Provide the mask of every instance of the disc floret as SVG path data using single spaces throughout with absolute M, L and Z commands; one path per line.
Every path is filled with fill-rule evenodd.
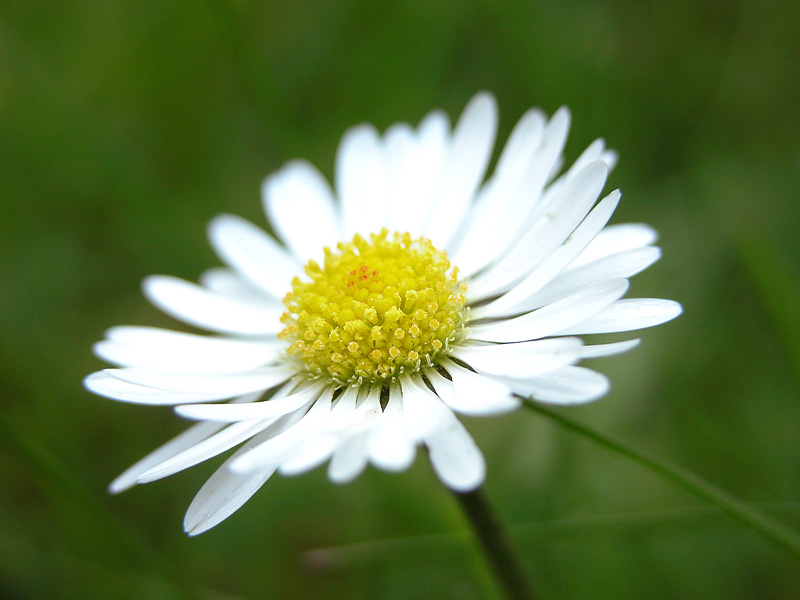
M 286 327 L 278 336 L 291 344 L 287 351 L 290 357 L 300 361 L 309 375 L 327 377 L 339 385 L 390 380 L 405 372 L 418 370 L 443 355 L 462 334 L 464 319 L 466 285 L 458 280 L 458 268 L 452 268 L 446 254 L 435 248 L 427 238 L 413 239 L 409 233 L 390 233 L 386 229 L 370 236 L 370 241 L 357 234 L 350 243 L 339 243 L 335 249 L 325 248 L 323 266 L 311 260 L 304 269 L 310 281 L 294 278 L 292 291 L 283 299 L 288 311 L 280 319 Z

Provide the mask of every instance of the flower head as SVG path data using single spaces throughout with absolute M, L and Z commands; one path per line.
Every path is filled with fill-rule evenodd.
M 369 464 L 391 472 L 408 468 L 419 445 L 427 446 L 433 468 L 444 484 L 457 491 L 471 491 L 486 477 L 483 456 L 455 414 L 490 415 L 513 411 L 524 398 L 561 404 L 583 403 L 601 397 L 609 388 L 605 376 L 576 364 L 582 359 L 621 353 L 636 345 L 636 340 L 586 346 L 580 335 L 637 330 L 664 322 L 680 314 L 679 304 L 659 299 L 624 299 L 630 277 L 659 259 L 654 230 L 644 225 L 607 225 L 621 195 L 617 190 L 597 201 L 616 157 L 599 139 L 565 172 L 559 175 L 570 114 L 563 108 L 548 120 L 540 110 L 527 111 L 514 129 L 492 175 L 484 180 L 495 137 L 496 107 L 493 97 L 481 92 L 469 104 L 452 132 L 445 114 L 433 111 L 416 128 L 398 123 L 382 135 L 366 124 L 346 132 L 337 159 L 334 190 L 310 163 L 293 161 L 263 183 L 264 206 L 277 240 L 250 223 L 228 214 L 215 218 L 209 227 L 210 242 L 227 267 L 208 270 L 197 285 L 164 275 L 145 279 L 145 295 L 164 312 L 214 334 L 209 336 L 144 327 L 114 327 L 94 351 L 117 367 L 89 375 L 84 382 L 91 391 L 117 400 L 154 405 L 174 405 L 176 413 L 197 423 L 131 467 L 110 485 L 113 492 L 170 475 L 240 445 L 201 489 L 188 510 L 184 525 L 191 535 L 207 530 L 234 512 L 274 473 L 299 474 L 327 462 L 330 480 L 351 481 Z

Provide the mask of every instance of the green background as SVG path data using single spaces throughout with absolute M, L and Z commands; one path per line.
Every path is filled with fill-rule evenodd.
M 331 177 L 337 143 L 345 128 L 366 120 L 383 129 L 395 121 L 417 122 L 431 108 L 444 108 L 454 119 L 476 90 L 491 89 L 499 99 L 501 144 L 524 109 L 537 104 L 550 113 L 568 103 L 574 116 L 567 161 L 600 135 L 622 156 L 608 186 L 624 191 L 614 222 L 647 222 L 659 229 L 664 258 L 633 281 L 632 295 L 672 298 L 684 304 L 685 314 L 670 324 L 643 333 L 643 346 L 629 354 L 592 363 L 612 378 L 612 392 L 599 402 L 566 410 L 569 416 L 687 468 L 800 530 L 800 285 L 797 226 L 800 221 L 800 18 L 794 1 L 626 2 L 363 1 L 309 2 L 67 0 L 50 4 L 10 0 L 0 3 L 0 558 L 0 597 L 14 599 L 486 598 L 493 594 L 457 506 L 435 479 L 422 452 L 411 470 L 395 476 L 370 469 L 351 485 L 329 484 L 322 469 L 292 480 L 276 477 L 228 521 L 196 539 L 182 534 L 182 513 L 215 465 L 207 464 L 111 498 L 104 488 L 123 469 L 185 426 L 169 409 L 125 405 L 91 395 L 81 387 L 83 376 L 104 366 L 89 349 L 115 324 L 179 326 L 145 303 L 138 282 L 149 273 L 167 273 L 190 279 L 217 262 L 205 240 L 205 224 L 218 212 L 234 212 L 266 227 L 259 203 L 260 180 L 290 158 L 305 157 Z M 542 599 L 800 598 L 800 565 L 790 554 L 668 482 L 537 414 L 520 411 L 497 419 L 464 419 L 488 459 L 487 492 L 513 532 Z M 338 547 L 331 555 L 307 552 Z

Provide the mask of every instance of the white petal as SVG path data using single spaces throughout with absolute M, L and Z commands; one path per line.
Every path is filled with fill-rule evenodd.
M 605 148 L 605 140 L 599 138 L 589 145 L 570 168 L 568 174 L 575 174 L 590 163 L 600 159 L 607 164 L 611 170 L 615 164 L 615 159 L 616 153 Z
M 413 442 L 418 443 L 430 435 L 435 431 L 445 426 L 452 414 L 439 397 L 434 393 L 418 378 L 407 377 L 402 380 L 403 406 L 403 415 L 408 436 Z
M 250 335 L 274 334 L 282 329 L 280 318 L 282 311 L 273 305 L 266 304 L 261 311 L 251 305 L 242 303 L 215 293 L 194 284 L 169 276 L 150 276 L 143 281 L 143 292 L 152 303 L 167 314 L 190 324 L 212 331 Z
M 530 199 L 535 199 L 534 205 L 540 200 L 547 184 L 555 173 L 557 173 L 563 160 L 562 153 L 565 146 L 571 123 L 571 116 L 567 107 L 561 106 L 552 116 L 545 126 L 540 146 L 536 149 L 536 153 L 530 158 L 526 175 L 522 183 L 521 194 L 516 201 L 517 209 L 525 209 L 525 197 L 530 204 Z M 527 214 L 528 210 L 523 210 L 522 214 Z M 513 211 L 506 216 L 514 216 Z
M 484 458 L 474 441 L 464 427 L 451 413 L 449 421 L 446 426 L 439 429 L 424 440 L 429 448 L 429 456 L 434 470 L 441 481 L 452 490 L 459 492 L 469 492 L 480 486 L 484 481 L 486 469 Z
M 265 294 L 263 290 L 255 286 L 236 272 L 226 267 L 214 267 L 204 271 L 199 278 L 199 284 L 216 294 L 253 307 L 259 309 L 264 306 L 279 308 L 283 305 L 280 300 Z
M 508 249 L 515 246 L 522 231 L 530 227 L 536 214 L 541 210 L 540 203 L 541 193 L 555 164 L 558 160 L 565 144 L 570 120 L 569 112 L 563 107 L 555 113 L 543 132 L 541 143 L 530 157 L 523 177 L 518 181 L 508 182 L 508 186 L 496 191 L 491 189 L 499 182 L 492 181 L 487 186 L 487 191 L 504 199 L 491 211 L 487 211 L 469 234 L 453 256 L 453 260 L 463 271 L 466 276 L 471 276 L 506 253 Z M 485 238 L 487 230 L 495 243 L 487 244 Z M 537 137 L 531 136 L 531 143 L 538 142 Z
M 545 257 L 563 243 L 590 211 L 604 185 L 608 172 L 608 166 L 596 160 L 563 185 L 544 209 L 544 213 L 528 228 L 520 239 L 508 253 L 495 264 L 474 279 L 470 286 L 470 298 L 480 298 L 503 291 L 537 267 Z
M 511 203 L 527 172 L 531 158 L 539 148 L 546 121 L 545 115 L 538 109 L 531 109 L 525 113 L 514 128 L 503 150 L 494 173 L 480 191 L 475 204 L 470 211 L 463 228 L 464 232 L 455 239 L 455 246 L 448 247 L 448 252 L 456 258 L 455 264 L 464 269 L 459 259 L 464 260 L 464 255 L 459 253 L 466 246 L 490 242 L 495 246 L 497 242 L 504 245 L 509 241 L 503 238 L 506 232 L 502 222 L 506 207 Z M 467 265 L 467 273 L 471 273 L 471 265 Z
M 195 496 L 188 509 L 184 519 L 184 530 L 191 536 L 200 534 L 220 523 L 243 505 L 271 476 L 274 472 L 275 468 L 268 468 L 244 474 L 237 473 L 230 470 L 229 466 L 235 459 L 250 448 L 248 443 L 230 458 L 212 475 Z
M 91 374 L 84 379 L 84 386 L 90 391 L 99 395 L 121 401 L 149 405 L 171 405 L 195 402 L 204 402 L 221 399 L 219 394 L 199 393 L 185 393 L 169 392 L 126 382 L 110 375 L 105 370 Z
M 216 252 L 230 267 L 234 269 L 252 284 L 275 298 L 281 299 L 290 288 L 292 279 L 301 272 L 301 266 L 286 250 L 259 228 L 243 219 L 232 215 L 220 215 L 209 223 L 209 239 Z
M 581 350 L 581 358 L 591 358 L 611 356 L 626 352 L 634 348 L 639 345 L 640 339 L 633 339 L 614 343 L 602 344 L 583 346 Z
M 380 416 L 380 387 L 374 385 L 360 400 L 356 410 L 356 418 L 347 431 L 343 432 L 343 440 L 334 452 L 328 470 L 328 478 L 335 483 L 346 483 L 352 481 L 364 470 L 368 461 L 367 444 L 371 428 L 379 422 Z
M 398 222 L 402 220 L 402 214 L 407 211 L 406 201 L 411 195 L 415 165 L 414 160 L 417 155 L 415 132 L 408 123 L 398 123 L 391 126 L 384 134 L 383 145 L 385 149 L 386 162 L 387 194 L 385 221 L 382 225 L 392 231 L 406 231 L 398 227 Z
M 325 430 L 338 434 L 354 426 L 358 419 L 357 404 L 359 393 L 359 387 L 350 386 L 345 388 L 332 407 L 327 421 L 325 426 Z
M 650 327 L 666 322 L 680 315 L 683 307 L 678 303 L 670 300 L 637 298 L 620 300 L 610 305 L 604 310 L 580 323 L 559 332 L 560 335 L 603 333 L 608 333 L 628 331 Z
M 315 167 L 304 161 L 297 160 L 287 164 L 277 173 L 267 178 L 263 185 L 263 198 L 265 210 L 275 231 L 304 265 L 309 259 L 321 260 L 323 247 L 335 245 L 341 238 L 338 215 L 333 202 L 332 193 L 326 181 Z
M 546 286 L 526 300 L 521 306 L 525 308 L 532 309 L 550 303 L 575 292 L 584 287 L 612 279 L 629 278 L 647 268 L 660 258 L 662 252 L 656 247 L 645 247 L 614 254 L 576 268 L 571 268 L 563 272 Z
M 543 200 L 546 202 L 548 198 L 559 191 L 561 187 L 574 177 L 584 168 L 591 163 L 596 161 L 600 161 L 606 164 L 610 171 L 616 163 L 617 156 L 615 152 L 606 150 L 604 140 L 598 139 L 588 146 L 567 172 L 551 183 L 545 191 Z M 557 173 L 557 170 L 552 173 Z
M 326 389 L 323 393 L 312 405 L 308 412 L 289 428 L 274 436 L 263 440 L 247 452 L 242 454 L 230 464 L 230 468 L 234 471 L 242 473 L 259 470 L 265 468 L 277 467 L 290 456 L 292 451 L 309 435 L 316 435 L 321 429 L 330 412 L 332 390 Z M 287 416 L 300 415 L 303 411 L 297 411 Z
M 336 160 L 336 170 L 335 185 L 341 204 L 344 237 L 349 241 L 356 232 L 366 237 L 371 233 L 377 233 L 386 224 L 387 208 L 387 172 L 385 151 L 376 130 L 371 125 L 361 125 L 347 131 L 340 144 Z
M 173 374 L 139 368 L 108 369 L 104 371 L 113 377 L 132 384 L 153 388 L 159 390 L 181 394 L 198 394 L 213 395 L 220 399 L 271 388 L 276 385 L 289 379 L 293 372 L 284 366 L 262 368 L 246 373 L 196 374 Z
M 349 436 L 335 452 L 329 464 L 328 473 L 328 477 L 332 482 L 342 484 L 350 482 L 354 479 L 363 471 L 367 464 L 367 436 L 366 432 L 360 432 L 356 435 Z
M 565 298 L 519 317 L 495 323 L 470 326 L 470 335 L 473 339 L 497 342 L 511 342 L 529 340 L 540 338 L 561 332 L 572 331 L 567 328 L 584 322 L 591 317 L 605 309 L 624 295 L 628 288 L 628 282 L 624 280 L 612 280 L 579 291 Z
M 95 344 L 94 349 L 96 355 L 109 362 L 126 367 L 141 367 L 173 373 L 217 373 L 247 371 L 273 362 L 278 353 L 274 343 L 217 338 L 148 327 L 117 327 L 107 332 L 108 339 Z
M 150 468 L 139 477 L 138 483 L 148 483 L 174 474 L 191 467 L 220 454 L 249 439 L 264 430 L 278 419 L 274 419 L 260 421 L 235 423 L 178 454 Z
M 606 227 L 576 259 L 569 267 L 575 268 L 596 260 L 621 252 L 651 245 L 657 240 L 657 232 L 648 225 L 640 224 L 619 224 Z
M 452 380 L 449 380 L 433 369 L 428 370 L 426 374 L 440 398 L 453 410 L 460 413 L 473 416 L 485 416 L 505 413 L 514 410 L 519 407 L 519 400 L 510 395 L 508 386 L 488 377 L 463 368 L 450 361 L 445 361 L 444 365 Z
M 306 472 L 321 464 L 333 455 L 352 431 L 363 431 L 358 422 L 363 420 L 356 407 L 358 388 L 347 387 L 332 406 L 326 421 L 318 433 L 307 435 L 280 465 L 279 472 L 284 475 L 291 476 Z
M 304 407 L 318 397 L 322 386 L 315 386 L 278 398 L 272 398 L 267 400 L 242 404 L 198 404 L 175 406 L 175 412 L 188 419 L 228 422 L 270 418 L 284 415 Z
M 439 181 L 438 191 L 427 220 L 426 235 L 440 248 L 446 247 L 448 243 L 460 226 L 476 190 L 484 175 L 491 154 L 497 127 L 497 109 L 494 97 L 484 92 L 476 95 L 468 104 L 455 128 L 450 151 L 442 168 L 442 175 Z
M 509 189 L 508 183 L 512 182 L 517 183 L 527 172 L 533 157 L 540 148 L 546 124 L 546 117 L 540 109 L 534 108 L 527 111 L 520 119 L 511 133 L 498 161 L 497 166 L 491 180 L 487 183 L 487 187 L 494 186 Z M 503 199 L 500 194 L 496 194 L 496 200 L 501 203 Z M 489 196 L 494 197 L 495 193 Z
M 534 270 L 524 279 L 509 291 L 496 300 L 486 305 L 478 307 L 472 311 L 473 318 L 490 317 L 518 313 L 533 309 L 544 304 L 530 305 L 529 298 L 555 278 L 583 250 L 605 225 L 615 210 L 620 196 L 619 192 L 612 192 L 597 205 L 562 245 L 551 254 Z
M 406 432 L 403 413 L 403 403 L 402 396 L 399 386 L 391 385 L 389 400 L 378 421 L 369 432 L 367 442 L 367 453 L 372 464 L 381 469 L 394 472 L 405 470 L 413 461 L 415 454 L 415 447 L 410 440 Z
M 575 366 L 568 366 L 540 377 L 527 380 L 508 381 L 517 394 L 531 396 L 538 401 L 559 404 L 575 404 L 588 402 L 596 399 L 606 394 L 609 388 L 609 381 L 604 375 L 583 367 Z
M 440 111 L 434 111 L 424 118 L 416 132 L 409 133 L 406 129 L 390 128 L 387 132 L 385 138 L 390 199 L 387 225 L 391 231 L 410 232 L 414 238 L 422 235 L 425 221 L 441 174 L 441 165 L 450 143 L 449 121 L 446 115 Z
M 341 442 L 340 437 L 334 434 L 326 432 L 303 443 L 299 444 L 297 449 L 290 453 L 287 459 L 282 462 L 279 469 L 280 474 L 286 476 L 294 476 L 308 472 L 328 460 Z
M 460 347 L 453 354 L 480 372 L 495 376 L 522 377 L 530 377 L 551 371 L 578 360 L 582 346 L 581 340 L 577 338 L 559 338 L 526 342 Z
M 219 431 L 224 425 L 213 423 L 199 423 L 192 426 L 171 440 L 167 442 L 131 466 L 113 481 L 108 488 L 110 493 L 116 494 L 129 488 L 136 484 L 142 473 L 193 446 Z

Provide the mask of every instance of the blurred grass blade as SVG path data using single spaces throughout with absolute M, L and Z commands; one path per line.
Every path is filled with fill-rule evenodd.
M 323 574 L 328 572 L 377 563 L 389 557 L 404 556 L 407 560 L 425 562 L 433 560 L 444 555 L 453 556 L 457 553 L 466 553 L 471 544 L 472 533 L 466 529 L 352 543 L 332 547 L 318 548 L 309 551 L 303 556 L 306 566 L 316 572 Z M 677 506 L 667 509 L 605 514 L 577 515 L 557 519 L 515 524 L 508 526 L 509 534 L 519 542 L 526 541 L 537 542 L 541 537 L 576 536 L 586 537 L 597 534 L 605 535 L 612 529 L 671 527 L 684 525 L 688 522 L 701 520 L 705 523 L 724 515 L 716 506 L 704 505 Z M 769 510 L 794 515 L 800 511 L 800 503 L 796 502 L 758 504 Z
M 616 439 L 609 435 L 593 429 L 538 403 L 529 401 L 524 403 L 527 408 L 554 421 L 570 430 L 636 462 L 642 466 L 716 506 L 741 523 L 752 528 L 793 554 L 796 559 L 800 560 L 800 536 L 760 510 L 737 499 L 719 487 L 684 469 L 669 462 L 649 456 Z
M 125 553 L 147 573 L 155 576 L 169 586 L 173 593 L 170 597 L 192 600 L 199 598 L 191 583 L 171 565 L 170 561 L 114 515 L 48 450 L 28 435 L 6 414 L 0 412 L 0 438 L 10 455 L 22 464 L 41 488 L 52 497 L 64 503 L 65 518 L 76 520 L 83 519 L 91 525 L 93 534 L 103 536 L 108 548 L 118 548 Z
M 797 334 L 800 329 L 800 303 L 796 302 L 800 294 L 800 283 L 791 267 L 777 249 L 765 242 L 770 236 L 756 236 L 752 231 L 731 231 L 740 257 L 760 296 L 761 301 L 790 354 L 795 375 L 800 379 L 800 338 Z

